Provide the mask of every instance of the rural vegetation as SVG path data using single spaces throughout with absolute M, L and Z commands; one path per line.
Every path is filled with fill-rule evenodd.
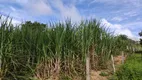
M 65 22 L 53 23 L 43 24 L 41 23 L 28 21 L 19 25 L 15 26 L 9 21 L 9 18 L 2 20 L 2 16 L 1 15 L 0 24 L 0 76 L 2 80 L 46 80 L 50 78 L 54 78 L 62 80 L 71 80 L 77 76 L 81 77 L 81 80 L 85 79 L 86 71 L 86 58 L 89 57 L 90 65 L 90 69 L 97 70 L 102 69 L 106 69 L 107 67 L 107 61 L 109 61 L 111 57 L 111 55 L 118 55 L 123 51 L 127 52 L 127 53 L 132 51 L 135 46 L 135 42 L 124 35 L 116 36 L 114 36 L 112 32 L 109 32 L 109 29 L 105 28 L 105 26 L 101 26 L 101 23 L 94 19 L 95 20 L 90 20 L 82 21 L 78 24 L 73 24 L 69 19 Z
M 109 80 L 142 80 L 142 59 L 140 54 L 134 54 L 129 57 L 128 58 L 125 64 L 121 66 L 119 71 L 117 72 L 116 72 L 115 76 L 111 77 L 113 78 Z
M 136 52 L 128 56 L 126 61 L 125 64 L 124 64 L 120 66 L 118 71 L 109 79 L 112 80 L 142 80 L 142 46 L 141 48 L 142 43 L 142 39 L 140 39 L 140 44 L 137 44 L 135 47 L 138 49 L 135 51 Z M 142 36 L 142 32 L 141 33 L 140 31 L 139 36 Z

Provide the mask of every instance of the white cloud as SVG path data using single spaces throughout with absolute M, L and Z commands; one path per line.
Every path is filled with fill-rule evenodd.
M 142 25 L 141 27 L 142 23 L 142 21 L 139 21 L 135 22 L 131 22 L 124 24 L 125 27 L 130 29 L 137 34 L 138 34 L 138 31 L 139 33 L 142 29 Z
M 23 3 L 28 3 L 29 0 L 15 0 L 16 2 L 24 4 Z M 32 1 L 32 0 L 29 1 Z M 13 0 L 14 1 L 14 0 Z
M 12 11 L 16 11 L 16 9 L 14 7 L 10 6 L 10 8 Z
M 2 0 L 2 1 L 0 0 L 1 3 L 5 3 L 7 5 L 1 4 L 2 5 L 6 7 L 0 8 L 0 13 L 5 16 L 9 16 L 8 15 L 14 19 L 12 20 L 16 19 L 14 20 L 24 21 L 29 20 L 34 21 L 36 16 L 49 15 L 50 15 L 54 12 L 53 11 L 51 7 L 47 2 L 48 1 L 42 0 L 29 0 L 31 1 L 27 0 L 9 0 L 11 1 L 7 0 Z M 11 5 L 8 5 L 8 3 L 17 4 L 23 8 L 19 8 Z M 13 21 L 14 23 L 18 21 Z
M 11 0 L 13 1 L 9 1 L 9 3 L 14 3 L 18 4 L 24 8 L 20 9 L 15 8 L 12 6 L 8 7 L 13 11 L 9 13 L 13 16 L 14 14 L 14 17 L 20 16 L 21 19 L 27 19 L 27 17 L 41 16 L 44 15 L 56 15 L 57 18 L 57 16 L 61 19 L 59 20 L 64 20 L 68 18 L 72 18 L 70 19 L 75 22 L 78 21 L 82 20 L 81 19 L 81 14 L 80 16 L 78 9 L 74 6 L 76 5 L 72 4 L 68 6 L 64 5 L 65 4 L 61 1 L 63 0 L 48 0 L 50 1 L 44 0 L 29 0 L 31 1 L 27 0 Z M 5 0 L 2 1 L 4 2 L 8 2 L 8 0 L 3 1 Z M 5 9 L 5 13 L 7 10 L 9 9 Z M 57 10 L 52 10 L 55 9 Z
M 119 21 L 125 20 L 121 17 L 115 17 L 110 20 L 121 22 Z
M 104 24 L 104 26 L 113 30 L 117 29 L 121 29 L 122 26 L 119 24 L 113 24 L 109 23 L 106 19 L 102 19 L 101 22 L 103 26 Z
M 53 12 L 49 4 L 48 4 L 42 0 L 41 0 L 37 1 L 38 2 L 31 4 L 33 3 L 29 4 L 29 7 L 31 7 L 33 11 L 37 13 L 38 14 L 44 15 L 45 14 L 51 14 Z
M 94 0 L 90 3 L 100 2 L 98 3 L 105 3 L 113 5 L 121 5 L 119 4 L 132 5 L 134 7 L 140 7 L 142 2 L 141 0 L 120 0 L 122 1 L 118 0 Z
M 54 6 L 58 11 L 59 9 L 60 15 L 63 20 L 67 18 L 71 18 L 71 20 L 77 22 L 75 21 L 80 21 L 81 19 L 81 17 L 76 7 L 74 6 L 76 5 L 71 4 L 73 5 L 65 6 L 61 0 L 55 0 L 51 1 L 52 5 L 54 5 Z
M 109 2 L 114 3 L 117 1 L 115 0 L 94 0 L 90 3 L 100 2 L 98 3 L 111 3 Z
M 111 30 L 114 31 L 114 35 L 118 35 L 122 34 L 127 35 L 130 39 L 137 40 L 138 42 L 139 38 L 139 37 L 133 34 L 133 33 L 129 28 L 119 24 L 112 24 L 105 19 L 102 19 L 102 23 L 101 21 L 102 25 L 105 25 L 103 26 L 107 27 Z
M 52 14 L 53 10 L 52 9 L 46 0 L 0 0 L 1 3 L 15 3 L 21 6 L 23 8 L 21 9 L 28 13 L 34 15 L 47 15 Z M 10 6 L 10 9 L 15 10 L 16 10 L 14 7 Z
M 31 13 L 35 15 L 48 15 L 52 13 L 53 12 L 49 4 L 44 0 L 35 0 L 37 1 L 31 0 L 30 1 L 26 0 L 25 1 L 23 0 L 24 1 L 18 0 L 16 1 L 21 4 L 25 9 L 25 11 L 29 11 Z
M 128 12 L 124 13 L 125 16 L 130 16 L 131 17 L 136 16 L 140 13 L 133 11 Z
M 129 29 L 125 28 L 124 29 L 122 28 L 118 29 L 116 29 L 115 33 L 119 35 L 122 34 L 127 35 L 129 38 L 134 39 L 135 39 L 135 37 Z

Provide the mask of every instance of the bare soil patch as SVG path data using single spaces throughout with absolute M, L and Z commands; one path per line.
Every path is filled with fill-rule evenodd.
M 104 69 L 106 70 L 98 70 L 100 71 L 91 70 L 91 80 L 108 80 L 108 78 L 112 75 L 110 71 L 109 73 L 110 70 L 108 69 Z M 114 59 L 115 66 L 121 65 L 122 63 L 122 55 L 117 55 L 119 56 L 115 56 Z M 107 76 L 103 76 L 99 75 L 102 73 L 100 72 L 106 72 L 110 74 Z M 126 56 L 124 56 L 124 62 L 126 60 Z M 109 64 L 111 64 L 110 62 L 112 61 L 109 61 Z M 110 65 L 110 66 L 111 66 L 112 65 Z

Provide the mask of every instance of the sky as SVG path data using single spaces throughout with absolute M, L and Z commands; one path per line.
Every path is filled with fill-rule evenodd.
M 36 21 L 44 23 L 48 23 L 50 21 L 54 22 L 59 21 L 63 21 L 69 18 L 74 22 L 78 22 L 82 20 L 89 19 L 97 19 L 101 21 L 101 24 L 105 25 L 105 27 L 108 27 L 112 32 L 113 30 L 115 35 L 122 34 L 124 34 L 128 36 L 130 38 L 134 40 L 139 40 L 139 38 L 140 38 L 138 34 L 142 29 L 142 0 L 0 0 L 0 14 L 4 16 L 6 16 L 8 15 L 13 18 L 13 24 L 17 24 L 22 22 L 25 21 Z

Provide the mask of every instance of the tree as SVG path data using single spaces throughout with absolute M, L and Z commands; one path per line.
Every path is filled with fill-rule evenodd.
M 115 43 L 117 48 L 118 48 L 123 51 L 125 50 L 127 45 L 128 45 L 128 37 L 125 35 L 119 35 L 115 37 L 116 39 L 116 43 Z
M 126 35 L 119 35 L 118 38 L 120 38 L 122 40 L 128 40 L 128 36 Z
M 139 36 L 141 36 L 142 38 L 142 30 L 139 34 Z M 140 39 L 140 43 L 142 46 L 142 39 Z
M 141 36 L 142 36 L 142 31 L 138 34 Z
M 39 31 L 40 32 L 45 30 L 46 24 L 41 23 L 37 22 L 33 22 L 33 24 L 31 21 L 27 21 L 23 24 L 22 25 L 22 29 L 25 28 L 29 29 L 33 31 Z

